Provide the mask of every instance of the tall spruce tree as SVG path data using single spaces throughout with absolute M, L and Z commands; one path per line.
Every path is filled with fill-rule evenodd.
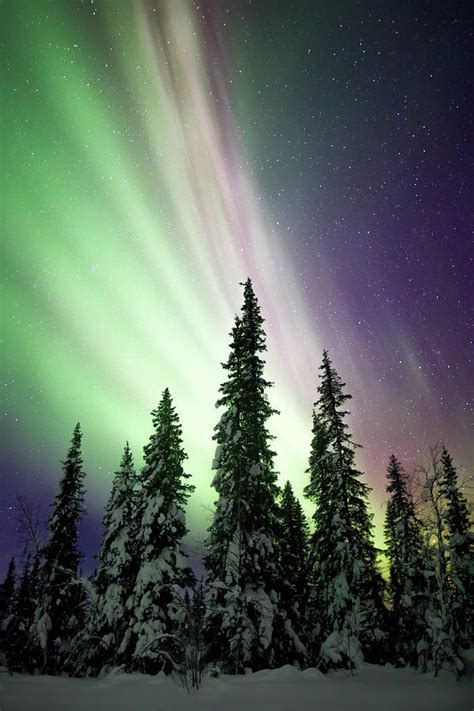
M 333 367 L 327 352 L 324 351 L 318 390 L 319 397 L 313 419 L 313 437 L 309 465 L 310 481 L 305 493 L 317 504 L 313 518 L 315 526 L 311 550 L 313 595 L 312 608 L 315 612 L 315 641 L 321 642 L 319 655 L 322 665 L 352 667 L 363 656 L 370 661 L 379 661 L 384 652 L 385 642 L 385 612 L 382 600 L 382 579 L 376 567 L 376 552 L 372 540 L 372 523 L 367 504 L 369 487 L 360 480 L 360 472 L 355 468 L 354 459 L 356 445 L 347 431 L 345 403 L 352 397 L 342 391 L 345 385 Z
M 181 593 L 185 587 L 192 584 L 194 578 L 182 546 L 182 540 L 187 532 L 184 510 L 188 498 L 194 487 L 185 481 L 191 477 L 183 470 L 183 463 L 187 456 L 182 445 L 182 430 L 169 390 L 165 389 L 158 407 L 152 414 L 154 431 L 144 450 L 145 463 L 142 474 L 143 484 L 137 539 L 138 555 L 138 570 L 132 595 L 128 602 L 131 618 L 119 651 L 126 659 L 130 655 L 132 668 L 152 674 L 162 669 L 168 672 L 182 659 L 183 651 L 179 643 L 180 629 L 185 622 L 185 612 Z
M 421 523 L 417 516 L 414 502 L 409 487 L 408 476 L 396 456 L 391 454 L 387 471 L 388 484 L 387 491 L 390 496 L 387 506 L 385 520 L 385 532 L 390 580 L 390 590 L 392 602 L 391 621 L 391 636 L 392 658 L 396 664 L 417 666 L 418 662 L 417 646 L 424 636 L 424 628 L 427 588 L 423 559 L 423 541 Z
M 281 517 L 281 543 L 280 547 L 282 578 L 281 594 L 282 604 L 299 638 L 303 640 L 305 636 L 304 626 L 308 591 L 308 557 L 309 527 L 300 503 L 294 494 L 291 484 L 287 481 L 282 492 L 280 505 Z M 300 650 L 293 660 L 289 659 L 288 661 L 296 661 L 303 665 L 307 660 L 307 648 Z
M 44 669 L 51 673 L 59 672 L 64 659 L 67 655 L 71 641 L 83 624 L 84 616 L 84 592 L 82 584 L 78 577 L 79 567 L 82 557 L 78 547 L 78 523 L 84 511 L 84 496 L 81 445 L 82 435 L 79 422 L 74 429 L 71 444 L 63 465 L 63 476 L 59 485 L 59 491 L 53 503 L 53 512 L 49 519 L 49 538 L 42 552 L 42 561 L 40 573 L 40 600 L 35 614 L 37 635 L 44 653 Z
M 126 606 L 133 592 L 137 572 L 135 516 L 136 478 L 132 453 L 127 441 L 124 450 L 119 469 L 115 473 L 111 494 L 106 506 L 104 518 L 104 533 L 97 557 L 97 567 L 91 579 L 93 590 L 93 601 L 89 617 L 85 629 L 76 639 L 72 656 L 76 673 L 89 674 L 97 674 L 107 665 L 130 662 L 117 653 L 129 624 L 131 612 Z
M 305 471 L 309 476 L 309 482 L 304 491 L 305 496 L 315 504 L 315 511 L 312 517 L 314 529 L 310 539 L 308 558 L 308 596 L 306 614 L 306 631 L 311 657 L 315 662 L 319 657 L 319 652 L 324 632 L 327 636 L 327 625 L 326 614 L 330 601 L 328 596 L 330 592 L 327 582 L 331 575 L 337 575 L 337 569 L 331 564 L 333 543 L 326 533 L 333 524 L 333 519 L 336 513 L 337 498 L 334 492 L 335 479 L 330 468 L 330 458 L 328 452 L 329 440 L 325 424 L 315 408 L 313 408 L 312 421 L 312 438 L 308 469 Z
M 229 358 L 223 366 L 227 373 L 227 380 L 220 387 L 221 396 L 217 403 L 224 411 L 214 433 L 217 446 L 213 467 L 216 471 L 213 484 L 219 496 L 207 543 L 205 562 L 210 590 L 205 628 L 208 661 L 212 661 L 228 672 L 239 673 L 247 667 L 257 669 L 276 665 L 288 656 L 293 657 L 292 648 L 301 645 L 280 602 L 281 573 L 277 540 L 279 527 L 278 489 L 273 464 L 274 453 L 270 447 L 271 436 L 267 428 L 267 421 L 276 412 L 269 404 L 267 391 L 271 384 L 264 377 L 264 361 L 261 355 L 266 349 L 263 319 L 250 279 L 244 284 L 244 300 L 241 315 L 235 318 Z
M 443 515 L 447 548 L 447 572 L 450 594 L 450 607 L 453 625 L 457 643 L 467 646 L 471 645 L 474 639 L 474 611 L 472 590 L 474 590 L 474 554 L 470 530 L 471 524 L 469 508 L 467 500 L 460 488 L 458 480 L 458 475 L 452 459 L 447 449 L 443 448 L 441 459 L 442 470 L 440 486 L 440 491 L 445 501 L 445 507 Z

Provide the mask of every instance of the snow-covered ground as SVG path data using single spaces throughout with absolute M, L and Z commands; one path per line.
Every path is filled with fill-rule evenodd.
M 474 704 L 474 686 L 471 679 L 465 678 L 458 683 L 451 675 L 443 673 L 437 678 L 410 670 L 364 665 L 355 676 L 340 672 L 326 677 L 314 668 L 301 672 L 290 666 L 239 677 L 226 676 L 205 679 L 201 689 L 187 693 L 179 684 L 163 676 L 154 677 L 137 674 L 117 674 L 101 680 L 15 675 L 11 677 L 2 673 L 0 677 L 0 711 L 243 711 L 375 711 L 471 711 Z

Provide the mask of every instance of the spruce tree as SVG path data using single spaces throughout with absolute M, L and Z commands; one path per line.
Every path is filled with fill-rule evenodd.
M 168 389 L 165 389 L 158 407 L 152 414 L 154 431 L 144 450 L 143 486 L 140 507 L 140 523 L 137 535 L 138 559 L 138 570 L 132 594 L 128 602 L 131 618 L 119 651 L 126 660 L 130 654 L 132 669 L 154 674 L 161 669 L 168 673 L 182 659 L 183 651 L 179 643 L 180 629 L 186 619 L 181 598 L 183 589 L 192 583 L 194 578 L 182 546 L 182 539 L 187 533 L 184 510 L 188 498 L 194 487 L 185 481 L 191 477 L 183 470 L 183 463 L 187 456 L 182 445 L 182 430 Z
M 203 644 L 202 639 L 203 627 L 206 610 L 206 602 L 204 582 L 202 578 L 196 582 L 193 592 L 193 596 L 191 606 L 192 614 L 198 631 L 200 642 L 201 653 Z
M 309 482 L 304 491 L 305 496 L 315 504 L 315 511 L 312 517 L 314 529 L 309 541 L 308 564 L 308 596 L 306 610 L 306 633 L 312 660 L 318 660 L 320 646 L 323 639 L 323 631 L 326 627 L 326 612 L 330 602 L 327 581 L 331 574 L 335 576 L 336 572 L 331 565 L 333 543 L 326 533 L 332 524 L 336 509 L 337 499 L 333 492 L 335 480 L 331 473 L 328 451 L 329 441 L 325 425 L 317 411 L 313 407 L 312 422 L 312 438 L 308 469 L 305 471 L 309 476 Z M 324 506 L 319 504 L 324 501 Z
M 217 403 L 224 411 L 215 429 L 216 452 L 213 464 L 216 473 L 212 484 L 218 494 L 216 509 L 207 540 L 205 562 L 210 590 L 205 628 L 208 661 L 216 662 L 220 668 L 232 673 L 241 673 L 247 666 L 256 669 L 277 665 L 288 655 L 293 656 L 291 649 L 300 643 L 280 602 L 281 573 L 278 548 L 279 510 L 277 499 L 279 491 L 273 464 L 274 453 L 270 447 L 271 436 L 267 428 L 267 421 L 276 412 L 269 404 L 267 391 L 271 384 L 264 378 L 264 361 L 261 355 L 266 349 L 263 319 L 250 279 L 244 284 L 244 300 L 241 315 L 235 318 L 229 357 L 223 367 L 227 373 L 227 380 L 220 387 L 221 396 Z
M 308 554 L 309 528 L 300 503 L 294 494 L 291 484 L 287 481 L 282 492 L 280 505 L 281 517 L 281 543 L 280 547 L 282 578 L 281 594 L 283 607 L 286 611 L 295 631 L 302 641 L 305 634 L 304 625 L 308 591 Z M 300 649 L 294 660 L 303 665 L 307 659 L 307 650 Z
M 22 573 L 19 582 L 15 608 L 15 614 L 17 618 L 22 618 L 26 619 L 34 614 L 33 599 L 34 593 L 32 589 L 33 585 L 33 581 L 35 574 L 33 567 L 38 565 L 38 560 L 35 556 L 35 562 L 32 567 L 31 558 L 31 554 L 27 553 L 24 558 Z
M 7 656 L 10 670 L 25 672 L 32 672 L 39 665 L 41 658 L 38 647 L 30 637 L 30 628 L 33 623 L 38 594 L 38 581 L 39 559 L 36 554 L 32 563 L 30 554 L 26 554 L 16 596 L 15 604 L 12 610 L 12 623 L 7 627 L 8 639 L 8 649 Z
M 379 661 L 384 652 L 385 626 L 385 612 L 382 601 L 382 579 L 376 567 L 376 552 L 372 540 L 372 522 L 367 503 L 369 487 L 359 479 L 361 475 L 354 463 L 356 445 L 347 431 L 345 403 L 352 397 L 343 391 L 345 385 L 333 367 L 327 352 L 324 351 L 318 390 L 319 397 L 313 419 L 313 437 L 309 465 L 310 481 L 305 493 L 317 504 L 313 518 L 315 526 L 311 550 L 313 596 L 312 605 L 315 642 L 320 642 L 319 657 L 322 665 L 351 667 L 364 657 L 370 661 Z
M 74 646 L 73 655 L 75 672 L 85 674 L 98 674 L 104 666 L 127 662 L 117 653 L 129 623 L 130 611 L 127 607 L 127 603 L 132 594 L 137 573 L 135 551 L 135 498 L 136 476 L 133 461 L 133 456 L 127 441 L 124 450 L 119 469 L 115 474 L 110 497 L 107 503 L 103 522 L 104 526 L 104 533 L 97 557 L 97 567 L 91 579 L 93 590 L 93 605 L 84 632 L 79 635 Z
M 82 626 L 84 618 L 84 594 L 81 582 L 78 578 L 79 565 L 82 557 L 78 547 L 78 523 L 84 511 L 84 496 L 81 445 L 82 434 L 78 423 L 74 430 L 70 447 L 63 465 L 63 476 L 59 485 L 59 491 L 53 503 L 53 512 L 49 519 L 49 538 L 42 552 L 42 563 L 40 573 L 40 601 L 35 615 L 37 635 L 44 653 L 44 668 L 51 673 L 58 672 L 67 653 L 72 639 Z
M 6 575 L 4 580 L 0 587 L 0 666 L 6 664 L 10 669 L 12 664 L 11 653 L 14 618 L 14 613 L 16 605 L 16 599 L 17 597 L 15 588 L 16 582 L 16 576 L 15 572 L 16 568 L 13 556 L 9 562 Z
M 16 569 L 15 560 L 12 556 L 9 562 L 6 575 L 4 580 L 0 586 L 0 624 L 6 620 L 11 613 L 14 607 L 15 601 Z
M 413 499 L 409 487 L 408 476 L 397 458 L 391 454 L 387 471 L 389 500 L 387 505 L 385 521 L 385 532 L 389 565 L 390 589 L 392 603 L 391 620 L 391 636 L 392 656 L 395 664 L 417 666 L 418 662 L 417 646 L 424 636 L 424 623 L 427 589 L 423 563 L 423 542 L 421 524 L 417 516 Z
M 474 590 L 474 554 L 470 531 L 471 525 L 469 508 L 467 500 L 460 489 L 457 472 L 449 452 L 443 447 L 441 458 L 442 471 L 440 486 L 440 491 L 445 501 L 445 507 L 443 515 L 447 548 L 447 571 L 450 593 L 450 606 L 454 630 L 457 642 L 467 647 L 472 644 L 474 637 L 474 612 L 472 591 Z

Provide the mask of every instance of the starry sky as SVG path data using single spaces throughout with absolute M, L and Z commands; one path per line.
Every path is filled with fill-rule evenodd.
M 473 365 L 472 136 L 473 110 L 470 53 L 473 31 L 467 3 L 412 0 L 331 0 L 6 0 L 2 5 L 3 78 L 2 261 L 2 434 L 0 506 L 0 568 L 18 549 L 16 495 L 26 494 L 48 515 L 73 427 L 81 421 L 88 514 L 81 526 L 81 543 L 89 568 L 98 539 L 103 506 L 126 439 L 130 440 L 138 464 L 151 431 L 150 413 L 168 385 L 182 422 L 189 471 L 197 488 L 187 508 L 192 544 L 198 551 L 212 512 L 212 432 L 220 413 L 214 409 L 234 316 L 242 301 L 240 282 L 250 276 L 261 305 L 268 340 L 267 375 L 275 384 L 269 399 L 282 413 L 271 421 L 280 482 L 289 479 L 302 497 L 311 435 L 311 413 L 322 349 L 326 347 L 353 397 L 349 424 L 361 448 L 357 460 L 373 490 L 371 500 L 380 544 L 387 458 L 393 450 L 408 468 L 426 459 L 427 447 L 443 439 L 464 475 L 473 463 Z

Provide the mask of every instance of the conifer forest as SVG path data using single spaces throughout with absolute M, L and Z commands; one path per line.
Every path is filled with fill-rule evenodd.
M 448 670 L 458 679 L 464 674 L 463 651 L 472 645 L 474 630 L 473 588 L 474 562 L 469 506 L 454 462 L 445 445 L 432 448 L 429 468 L 410 476 L 393 453 L 387 453 L 385 550 L 375 548 L 368 502 L 369 489 L 355 463 L 357 448 L 346 421 L 349 392 L 324 350 L 317 376 L 305 494 L 314 511 L 309 522 L 289 481 L 280 488 L 273 463 L 272 435 L 266 424 L 273 412 L 268 395 L 272 385 L 265 377 L 266 338 L 258 302 L 249 278 L 243 288 L 243 304 L 230 333 L 230 348 L 217 406 L 222 414 L 215 427 L 214 487 L 217 498 L 203 553 L 204 574 L 198 578 L 191 567 L 183 540 L 188 531 L 185 518 L 186 502 L 194 488 L 185 469 L 185 437 L 168 387 L 151 415 L 151 435 L 144 449 L 144 466 L 138 472 L 129 443 L 125 443 L 104 514 L 104 533 L 96 556 L 97 566 L 90 578 L 81 577 L 77 526 L 84 510 L 85 477 L 81 458 L 82 432 L 78 422 L 61 468 L 63 472 L 48 522 L 47 536 L 35 549 L 30 546 L 18 571 L 12 558 L 0 590 L 1 646 L 4 661 L 10 671 L 59 675 L 96 676 L 117 668 L 149 674 L 181 674 L 191 686 L 199 686 L 203 672 L 235 674 L 290 665 L 305 668 L 356 670 L 362 662 L 408 666 L 424 671 Z

